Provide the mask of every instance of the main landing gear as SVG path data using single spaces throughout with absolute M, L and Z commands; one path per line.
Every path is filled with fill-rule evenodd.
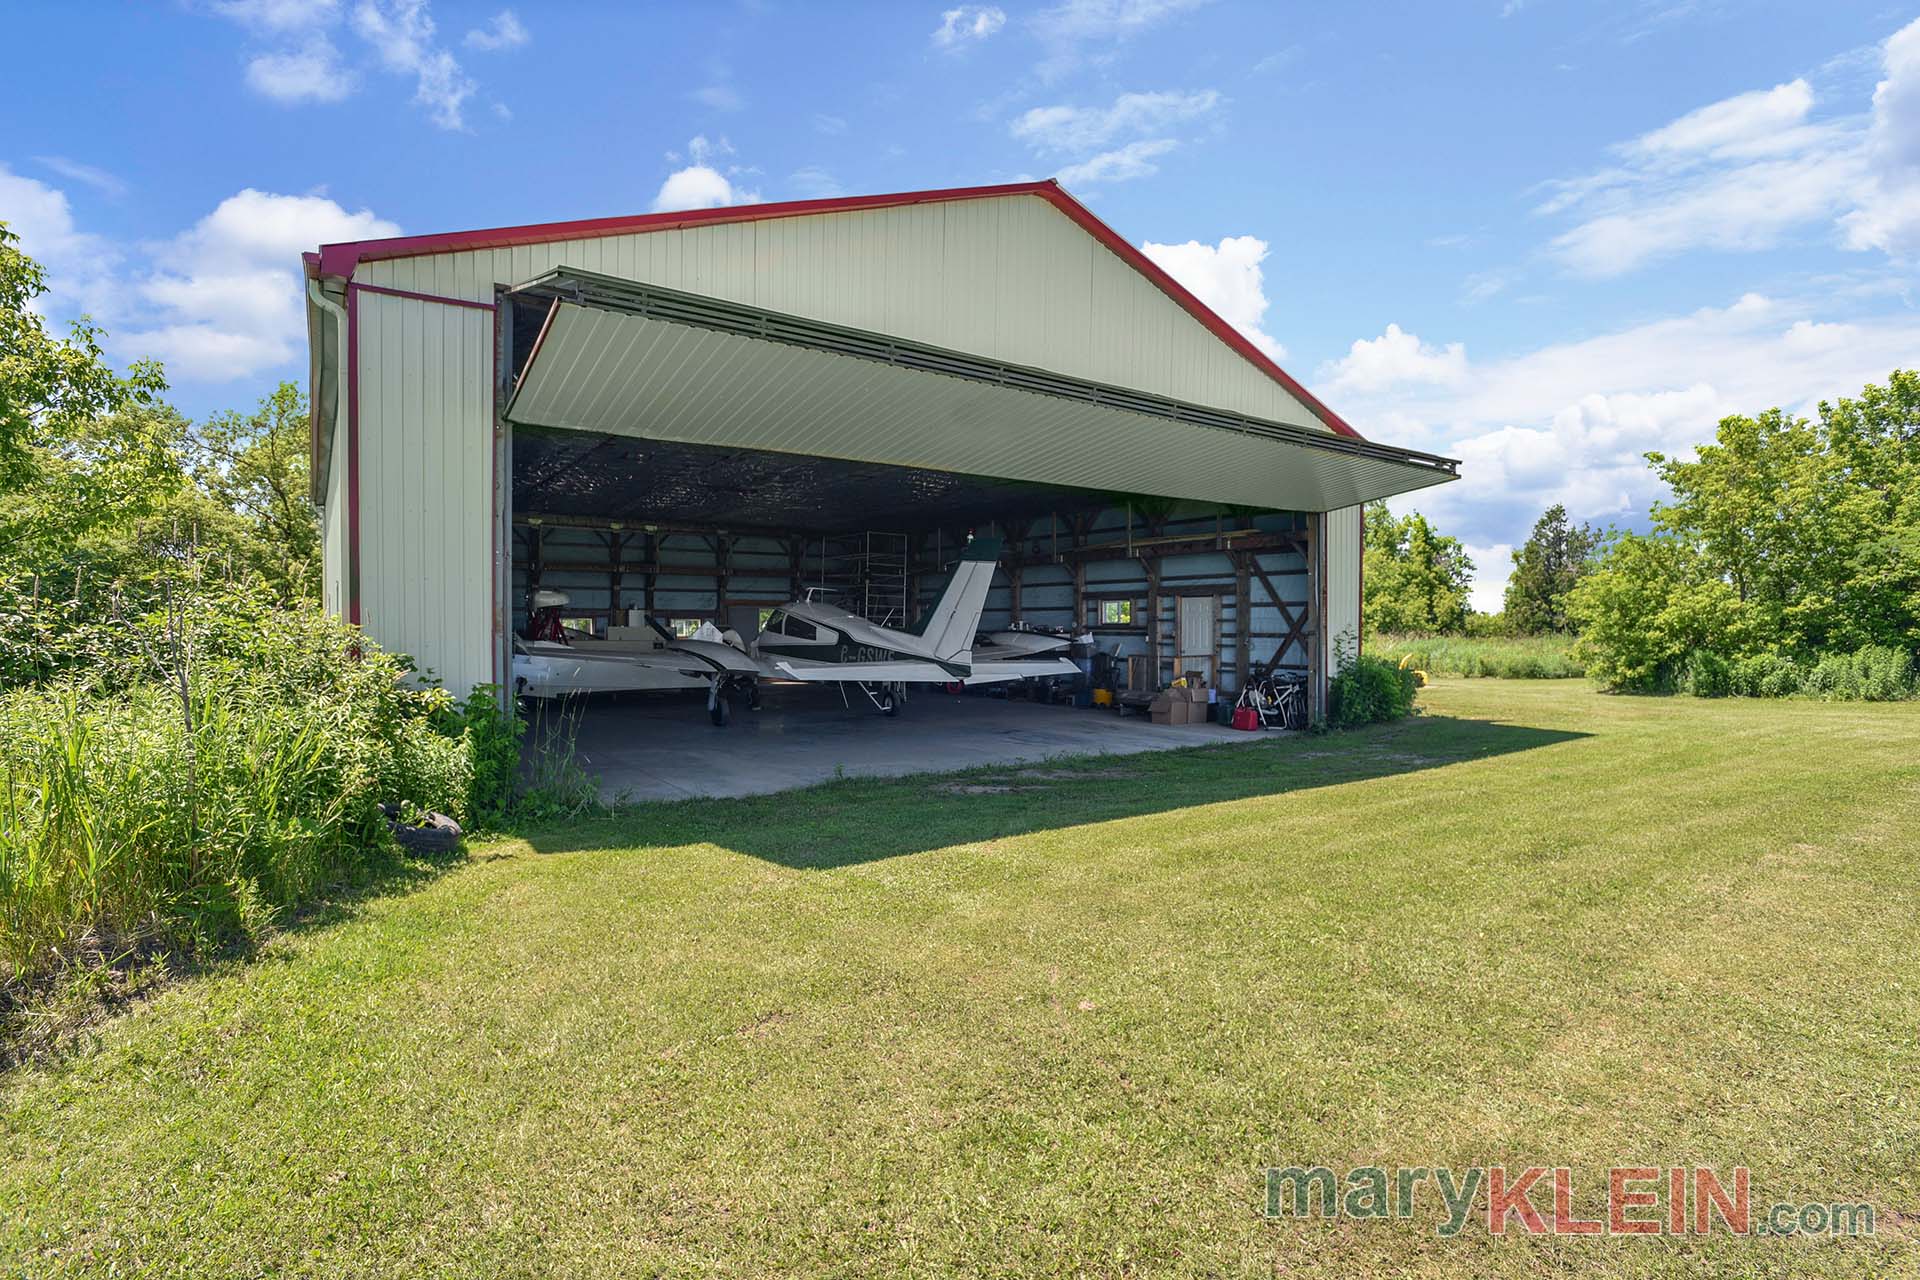
M 710 720 L 715 727 L 725 727 L 731 719 L 733 695 L 743 696 L 749 710 L 757 712 L 762 705 L 756 679 L 749 675 L 717 675 L 710 684 L 708 706 Z

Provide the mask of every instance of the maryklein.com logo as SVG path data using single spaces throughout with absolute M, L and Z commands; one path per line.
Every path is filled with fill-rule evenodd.
M 1340 1178 L 1328 1166 L 1269 1168 L 1266 1172 L 1266 1215 L 1270 1218 L 1344 1217 L 1358 1219 L 1413 1219 L 1419 1190 L 1429 1182 L 1440 1204 L 1428 1197 L 1428 1210 L 1437 1210 L 1437 1235 L 1454 1238 L 1472 1221 L 1483 1221 L 1492 1235 L 1635 1235 L 1866 1236 L 1874 1234 L 1874 1211 L 1868 1203 L 1782 1202 L 1755 1208 L 1749 1168 L 1736 1165 L 1726 1177 L 1706 1166 L 1622 1166 L 1608 1170 L 1603 1215 L 1581 1216 L 1575 1213 L 1575 1178 L 1570 1167 L 1531 1166 L 1513 1172 L 1500 1165 L 1448 1168 L 1360 1166 Z

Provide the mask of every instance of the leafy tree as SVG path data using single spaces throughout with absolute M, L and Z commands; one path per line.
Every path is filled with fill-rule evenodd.
M 1611 686 L 1641 688 L 1670 684 L 1693 653 L 1740 661 L 1778 653 L 1810 659 L 1878 647 L 1909 652 L 1920 646 L 1920 374 L 1895 370 L 1885 386 L 1868 386 L 1858 398 L 1822 403 L 1813 421 L 1776 410 L 1726 417 L 1692 460 L 1647 455 L 1673 497 L 1653 506 L 1653 535 L 1615 539 L 1594 571 L 1574 588 L 1569 605 L 1570 620 L 1585 630 L 1580 646 L 1590 668 Z
M 320 535 L 318 513 L 308 497 L 309 452 L 307 399 L 295 384 L 283 381 L 251 414 L 225 413 L 210 419 L 193 434 L 194 478 L 209 497 L 240 520 L 240 534 L 229 547 L 230 553 L 277 588 L 284 598 L 318 595 L 320 575 Z
M 1568 595 L 1569 620 L 1581 634 L 1573 648 L 1591 676 L 1608 688 L 1647 691 L 1672 687 L 1688 657 L 1699 650 L 1730 657 L 1748 651 L 1753 631 L 1749 610 L 1703 552 L 1684 539 L 1665 534 L 1643 535 L 1622 532 L 1610 539 L 1593 570 L 1581 577 Z
M 1373 503 L 1365 509 L 1363 607 L 1368 626 L 1386 632 L 1457 632 L 1464 628 L 1468 611 L 1468 595 L 1474 567 L 1459 539 L 1439 534 L 1419 512 L 1395 519 L 1382 503 Z
M 85 317 L 73 323 L 69 337 L 61 340 L 48 333 L 44 319 L 30 304 L 47 291 L 44 269 L 17 248 L 19 238 L 0 221 L 0 491 L 12 491 L 33 478 L 50 459 L 97 444 L 95 429 L 102 418 L 152 403 L 165 386 L 158 364 L 137 362 L 123 378 L 105 363 L 98 329 Z
M 1527 542 L 1515 553 L 1513 570 L 1505 593 L 1503 610 L 1508 628 L 1515 634 L 1536 634 L 1544 632 L 1565 632 L 1570 627 L 1566 609 L 1567 595 L 1586 568 L 1599 539 L 1589 525 L 1570 525 L 1564 505 L 1554 504 L 1538 519 Z

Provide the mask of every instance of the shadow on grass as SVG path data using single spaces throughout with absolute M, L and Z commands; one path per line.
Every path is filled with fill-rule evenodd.
M 85 938 L 50 969 L 0 983 L 0 1081 L 21 1066 L 49 1064 L 92 1048 L 97 1029 L 182 979 L 211 976 L 253 961 L 277 938 L 336 924 L 359 915 L 376 899 L 414 892 L 472 858 L 467 853 L 413 854 L 383 848 L 348 869 L 309 900 L 284 910 L 262 935 L 231 937 L 200 951 L 181 940 Z
M 1227 745 L 1119 756 L 1077 756 L 1036 763 L 990 766 L 954 773 L 844 780 L 763 796 L 653 802 L 616 809 L 605 815 L 527 824 L 516 832 L 540 853 L 708 843 L 792 868 L 826 869 L 1059 828 L 1399 775 L 1555 745 L 1591 735 L 1482 720 L 1425 716 L 1389 725 L 1316 737 L 1298 736 L 1253 746 Z

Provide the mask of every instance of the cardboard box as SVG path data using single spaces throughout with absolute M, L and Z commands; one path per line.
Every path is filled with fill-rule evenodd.
M 1176 702 L 1172 723 L 1177 724 L 1190 724 L 1200 722 L 1204 717 L 1204 704 L 1197 704 L 1189 700 Z
M 1173 724 L 1174 707 L 1185 705 L 1173 698 L 1171 690 L 1155 695 L 1148 708 L 1151 721 L 1155 724 Z
M 1190 684 L 1184 691 L 1189 702 L 1199 704 L 1204 704 L 1209 701 L 1209 691 L 1207 686 Z

